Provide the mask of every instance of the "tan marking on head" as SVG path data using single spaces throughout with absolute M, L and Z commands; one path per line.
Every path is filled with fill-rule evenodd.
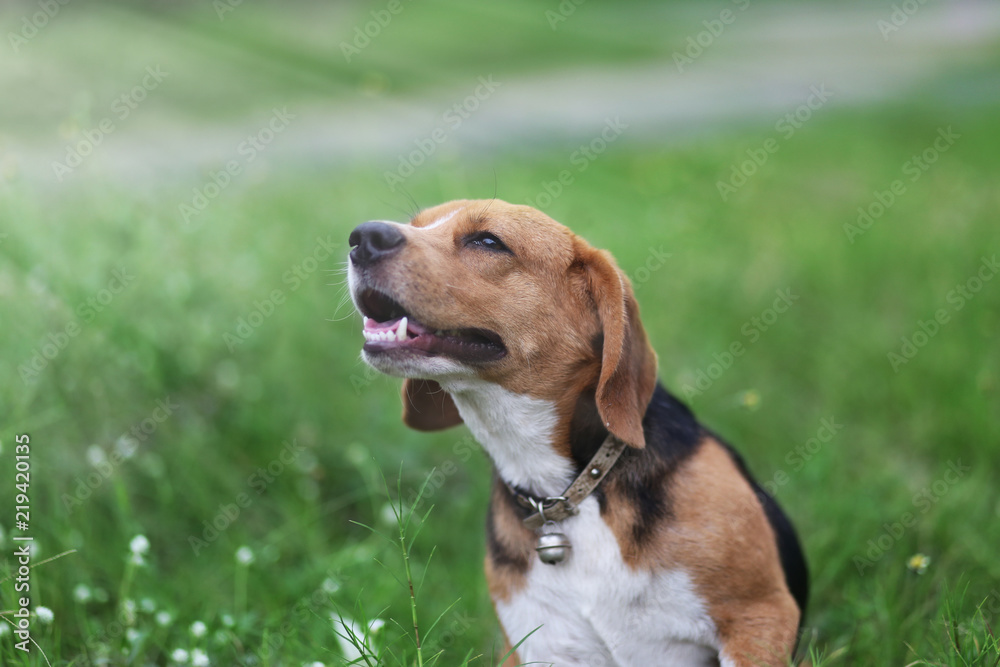
M 496 200 L 459 200 L 424 210 L 402 229 L 407 243 L 396 256 L 375 270 L 379 286 L 401 303 L 418 321 L 434 329 L 484 328 L 501 336 L 508 353 L 503 359 L 476 368 L 476 376 L 518 393 L 555 402 L 562 422 L 570 417 L 577 395 L 595 387 L 599 413 L 607 428 L 634 447 L 644 446 L 641 421 L 656 382 L 656 358 L 643 331 L 631 285 L 607 252 L 597 250 L 563 226 L 537 210 Z M 418 415 L 426 408 L 427 390 L 437 386 L 408 383 L 404 390 L 405 415 L 414 415 L 416 428 L 441 428 L 457 423 L 448 399 L 433 399 L 447 419 L 425 420 Z M 469 246 L 468 239 L 480 231 L 492 233 L 511 249 L 512 255 Z M 568 450 L 567 442 L 557 445 Z
M 694 453 L 668 478 L 671 515 L 656 532 L 652 542 L 641 547 L 634 542 L 632 527 L 635 521 L 635 507 L 613 487 L 609 487 L 604 518 L 615 534 L 625 561 L 630 567 L 654 570 L 676 566 L 690 574 L 698 592 L 706 601 L 728 656 L 745 661 L 750 654 L 763 665 L 783 665 L 795 642 L 800 612 L 788 589 L 780 562 L 775 536 L 758 499 L 727 451 L 713 439 L 705 438 Z

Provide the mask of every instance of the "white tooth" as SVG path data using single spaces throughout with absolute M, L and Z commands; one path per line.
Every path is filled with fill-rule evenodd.
M 400 321 L 396 333 L 396 340 L 400 342 L 406 340 L 407 336 L 407 330 L 408 318 L 404 316 Z
M 363 316 L 363 324 L 366 328 L 367 327 L 369 320 L 369 318 L 365 316 Z

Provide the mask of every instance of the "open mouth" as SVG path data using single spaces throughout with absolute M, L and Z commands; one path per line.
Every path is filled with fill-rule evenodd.
M 413 318 L 400 304 L 384 293 L 366 288 L 357 300 L 364 319 L 364 350 L 370 354 L 406 351 L 429 356 L 448 356 L 464 362 L 486 362 L 498 360 L 507 353 L 499 335 L 489 330 L 474 328 L 448 329 L 432 329 Z

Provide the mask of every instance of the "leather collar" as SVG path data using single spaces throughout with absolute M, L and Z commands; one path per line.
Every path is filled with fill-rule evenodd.
M 517 489 L 505 481 L 504 482 L 518 504 L 533 512 L 523 519 L 524 526 L 532 530 L 536 530 L 546 523 L 561 521 L 578 513 L 578 507 L 593 491 L 610 471 L 626 448 L 627 444 L 609 434 L 601 446 L 580 474 L 560 496 L 540 497 Z

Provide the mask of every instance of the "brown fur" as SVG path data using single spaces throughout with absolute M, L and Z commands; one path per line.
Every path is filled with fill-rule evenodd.
M 630 283 L 607 252 L 595 249 L 563 226 L 532 208 L 495 201 L 455 201 L 421 212 L 403 232 L 406 242 L 398 257 L 378 269 L 375 286 L 388 290 L 416 319 L 432 329 L 483 328 L 499 333 L 508 350 L 504 359 L 482 366 L 478 376 L 514 392 L 554 402 L 560 420 L 553 446 L 567 456 L 571 449 L 573 415 L 582 396 L 593 395 L 603 427 L 639 451 L 645 446 L 642 419 L 656 383 L 656 358 L 644 331 Z M 693 455 L 662 474 L 671 512 L 658 523 L 652 540 L 636 541 L 637 508 L 611 477 L 603 486 L 602 515 L 616 536 L 624 560 L 631 568 L 652 570 L 681 567 L 689 572 L 717 627 L 727 656 L 739 664 L 784 664 L 795 640 L 799 611 L 785 583 L 772 530 L 753 491 L 721 444 L 705 437 Z M 488 517 L 491 545 L 485 568 L 493 600 L 507 600 L 525 585 L 525 572 L 535 565 L 533 534 L 525 528 L 505 486 L 495 482 Z M 462 421 L 450 397 L 433 381 L 405 380 L 403 394 L 405 423 L 422 430 L 446 428 Z M 515 253 L 469 252 L 462 240 L 472 233 L 486 230 L 498 235 Z M 428 225 L 454 211 L 455 215 L 443 225 L 423 230 Z
M 451 202 L 419 213 L 410 226 L 423 227 L 461 206 L 465 207 L 443 226 L 423 231 L 405 231 L 407 242 L 401 257 L 386 268 L 385 282 L 393 284 L 393 295 L 430 328 L 485 328 L 497 332 L 508 346 L 508 357 L 484 370 L 481 377 L 519 393 L 569 406 L 579 394 L 580 386 L 595 380 L 579 370 L 599 371 L 597 390 L 598 409 L 608 429 L 633 447 L 644 447 L 641 419 L 656 382 L 656 357 L 642 327 L 631 286 L 607 252 L 595 249 L 563 226 L 532 208 L 495 201 L 487 202 Z M 433 430 L 441 412 L 456 417 L 449 400 L 436 397 L 437 384 L 407 379 L 404 383 L 404 417 L 416 429 Z M 487 219 L 489 230 L 501 237 L 516 254 L 516 259 L 501 257 L 482 258 L 464 251 L 456 240 L 483 228 Z M 600 352 L 594 349 L 593 340 L 600 335 L 603 341 Z M 453 425 L 444 419 L 441 428 Z
M 416 430 L 431 431 L 446 429 L 460 424 L 462 420 L 452 399 L 437 382 L 431 380 L 405 379 L 402 389 L 402 399 L 404 408 L 402 417 L 405 424 Z

